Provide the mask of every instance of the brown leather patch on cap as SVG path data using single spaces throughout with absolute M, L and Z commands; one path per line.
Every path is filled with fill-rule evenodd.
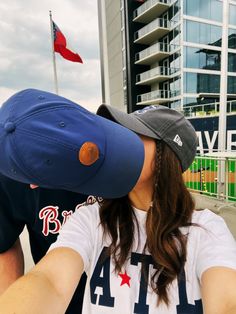
M 91 142 L 85 142 L 81 147 L 78 154 L 79 161 L 84 165 L 89 166 L 95 163 L 99 158 L 99 149 L 97 145 Z

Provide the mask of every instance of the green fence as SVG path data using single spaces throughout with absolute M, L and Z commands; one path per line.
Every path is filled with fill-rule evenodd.
M 184 179 L 187 187 L 192 190 L 199 193 L 213 197 L 224 199 L 231 201 L 236 201 L 236 158 L 220 158 L 201 156 L 197 156 L 192 164 L 188 170 L 184 174 Z

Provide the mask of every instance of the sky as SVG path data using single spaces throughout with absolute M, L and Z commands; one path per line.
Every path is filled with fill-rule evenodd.
M 50 29 L 49 10 L 51 10 L 53 19 L 65 36 L 70 49 L 78 53 L 83 60 L 83 64 L 71 62 L 64 59 L 56 52 L 56 64 L 58 80 L 59 94 L 77 103 L 91 111 L 95 111 L 101 102 L 101 87 L 98 24 L 97 11 L 97 0 L 12 0 L 8 1 L 0 1 L 0 31 L 1 35 L 0 48 L 0 105 L 12 95 L 16 92 L 28 88 L 35 88 L 55 93 L 53 70 L 51 33 Z

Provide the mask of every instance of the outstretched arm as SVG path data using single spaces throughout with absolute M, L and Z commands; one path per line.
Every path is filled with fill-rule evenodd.
M 12 285 L 7 290 L 0 298 L 0 302 L 1 314 L 6 314 L 13 313 L 17 314 L 56 313 L 64 313 L 67 307 L 79 281 L 83 270 L 83 261 L 80 255 L 72 249 L 66 248 L 56 248 L 51 251 L 27 274 L 19 279 Z
M 205 314 L 236 314 L 236 270 L 224 267 L 212 267 L 205 271 L 202 276 L 202 295 L 204 310 Z
M 24 258 L 19 238 L 13 246 L 6 251 L 7 252 L 0 253 L 0 295 L 16 280 L 21 276 L 23 275 L 24 271 Z

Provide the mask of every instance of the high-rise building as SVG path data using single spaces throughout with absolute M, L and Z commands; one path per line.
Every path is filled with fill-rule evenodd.
M 223 100 L 236 100 L 236 0 L 145 0 L 98 0 L 101 42 L 103 101 L 111 104 L 129 112 L 146 105 L 155 104 L 162 104 L 173 108 L 190 111 L 198 105 L 218 103 Z M 227 3 L 227 9 L 224 5 L 223 1 Z

